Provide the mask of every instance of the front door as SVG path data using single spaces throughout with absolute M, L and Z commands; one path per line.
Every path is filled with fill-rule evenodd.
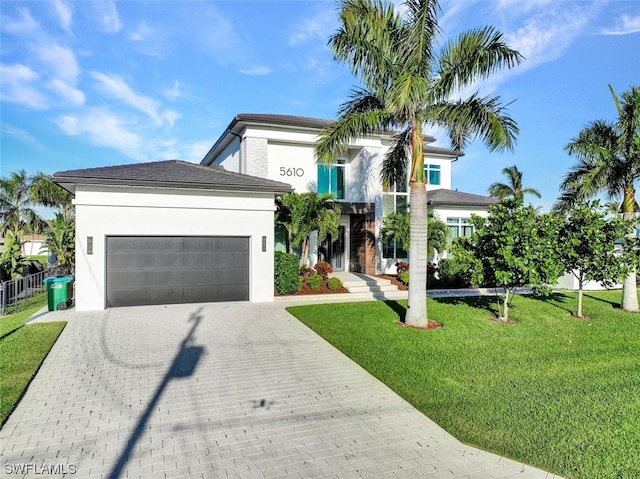
M 348 248 L 349 238 L 348 229 L 349 221 L 348 216 L 341 219 L 341 222 L 337 236 L 334 238 L 331 234 L 321 243 L 319 250 L 319 260 L 325 261 L 329 263 L 334 271 L 345 271 L 348 263 Z

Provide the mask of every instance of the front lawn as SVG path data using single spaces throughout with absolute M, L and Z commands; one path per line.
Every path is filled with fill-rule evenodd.
M 66 322 L 55 322 L 39 323 L 24 325 L 24 322 L 46 304 L 46 295 L 40 295 L 39 300 L 35 300 L 27 307 L 17 313 L 0 318 L 0 425 L 4 424 L 13 410 L 66 324 Z
M 640 314 L 626 313 L 616 308 L 620 301 L 620 291 L 585 294 L 584 313 L 594 320 L 575 319 L 569 313 L 575 310 L 575 294 L 556 294 L 550 298 L 516 297 L 510 316 L 517 324 L 505 325 L 488 320 L 495 314 L 495 300 L 487 297 L 428 300 L 429 316 L 445 326 L 439 330 L 422 331 L 399 327 L 395 323 L 407 302 L 372 302 L 317 305 L 290 307 L 288 311 L 389 386 L 418 409 L 465 443 L 571 478 L 640 478 Z

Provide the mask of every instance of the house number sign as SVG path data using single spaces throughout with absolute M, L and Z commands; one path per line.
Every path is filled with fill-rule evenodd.
M 304 176 L 304 169 L 302 168 L 290 168 L 280 167 L 279 172 L 280 170 L 280 176 L 293 177 L 300 177 Z

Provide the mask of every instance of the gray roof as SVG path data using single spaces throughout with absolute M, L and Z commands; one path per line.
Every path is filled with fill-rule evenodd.
M 328 120 L 290 115 L 270 114 L 243 113 L 236 115 L 200 163 L 206 165 L 212 163 L 214 158 L 221 151 L 236 137 L 240 134 L 246 125 L 261 125 L 279 127 L 285 127 L 317 130 L 321 130 L 333 124 L 334 120 Z M 453 150 L 425 145 L 424 152 L 427 153 L 452 157 L 459 157 L 465 155 L 457 150 Z M 428 144 L 436 141 L 435 137 L 428 135 L 424 135 L 424 142 Z M 391 136 L 397 132 L 391 131 L 381 131 L 380 133 Z
M 228 171 L 219 166 L 212 167 L 176 160 L 162 161 L 92 168 L 55 172 L 52 177 L 53 181 L 71 191 L 79 184 L 136 186 L 151 187 L 165 187 L 185 189 L 204 189 L 222 191 L 236 191 L 286 193 L 292 191 L 291 185 L 285 183 Z
M 428 204 L 434 206 L 450 205 L 453 206 L 477 206 L 486 207 L 500 202 L 497 198 L 467 193 L 446 189 L 435 189 L 427 192 Z

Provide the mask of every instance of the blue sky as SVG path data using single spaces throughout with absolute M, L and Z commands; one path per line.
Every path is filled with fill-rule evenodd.
M 336 28 L 337 5 L 332 1 L 145 1 L 81 0 L 20 1 L 2 0 L 0 11 L 0 177 L 18 169 L 51 173 L 62 170 L 170 159 L 198 162 L 237 113 L 278 113 L 332 119 L 356 82 L 345 67 L 334 62 L 326 41 Z M 640 5 L 638 1 L 593 0 L 441 0 L 443 39 L 477 26 L 492 25 L 502 31 L 509 44 L 527 58 L 522 65 L 476 86 L 482 94 L 499 94 L 521 129 L 514 153 L 489 153 L 480 142 L 470 146 L 454 167 L 453 188 L 483 195 L 492 182 L 502 181 L 501 168 L 515 164 L 524 172 L 524 185 L 538 189 L 544 198 L 531 201 L 547 210 L 558 196 L 558 183 L 574 162 L 562 149 L 589 121 L 615 118 L 616 111 L 607 84 L 611 84 L 619 94 L 640 83 Z M 439 145 L 447 146 L 442 130 L 430 132 L 443 140 Z

